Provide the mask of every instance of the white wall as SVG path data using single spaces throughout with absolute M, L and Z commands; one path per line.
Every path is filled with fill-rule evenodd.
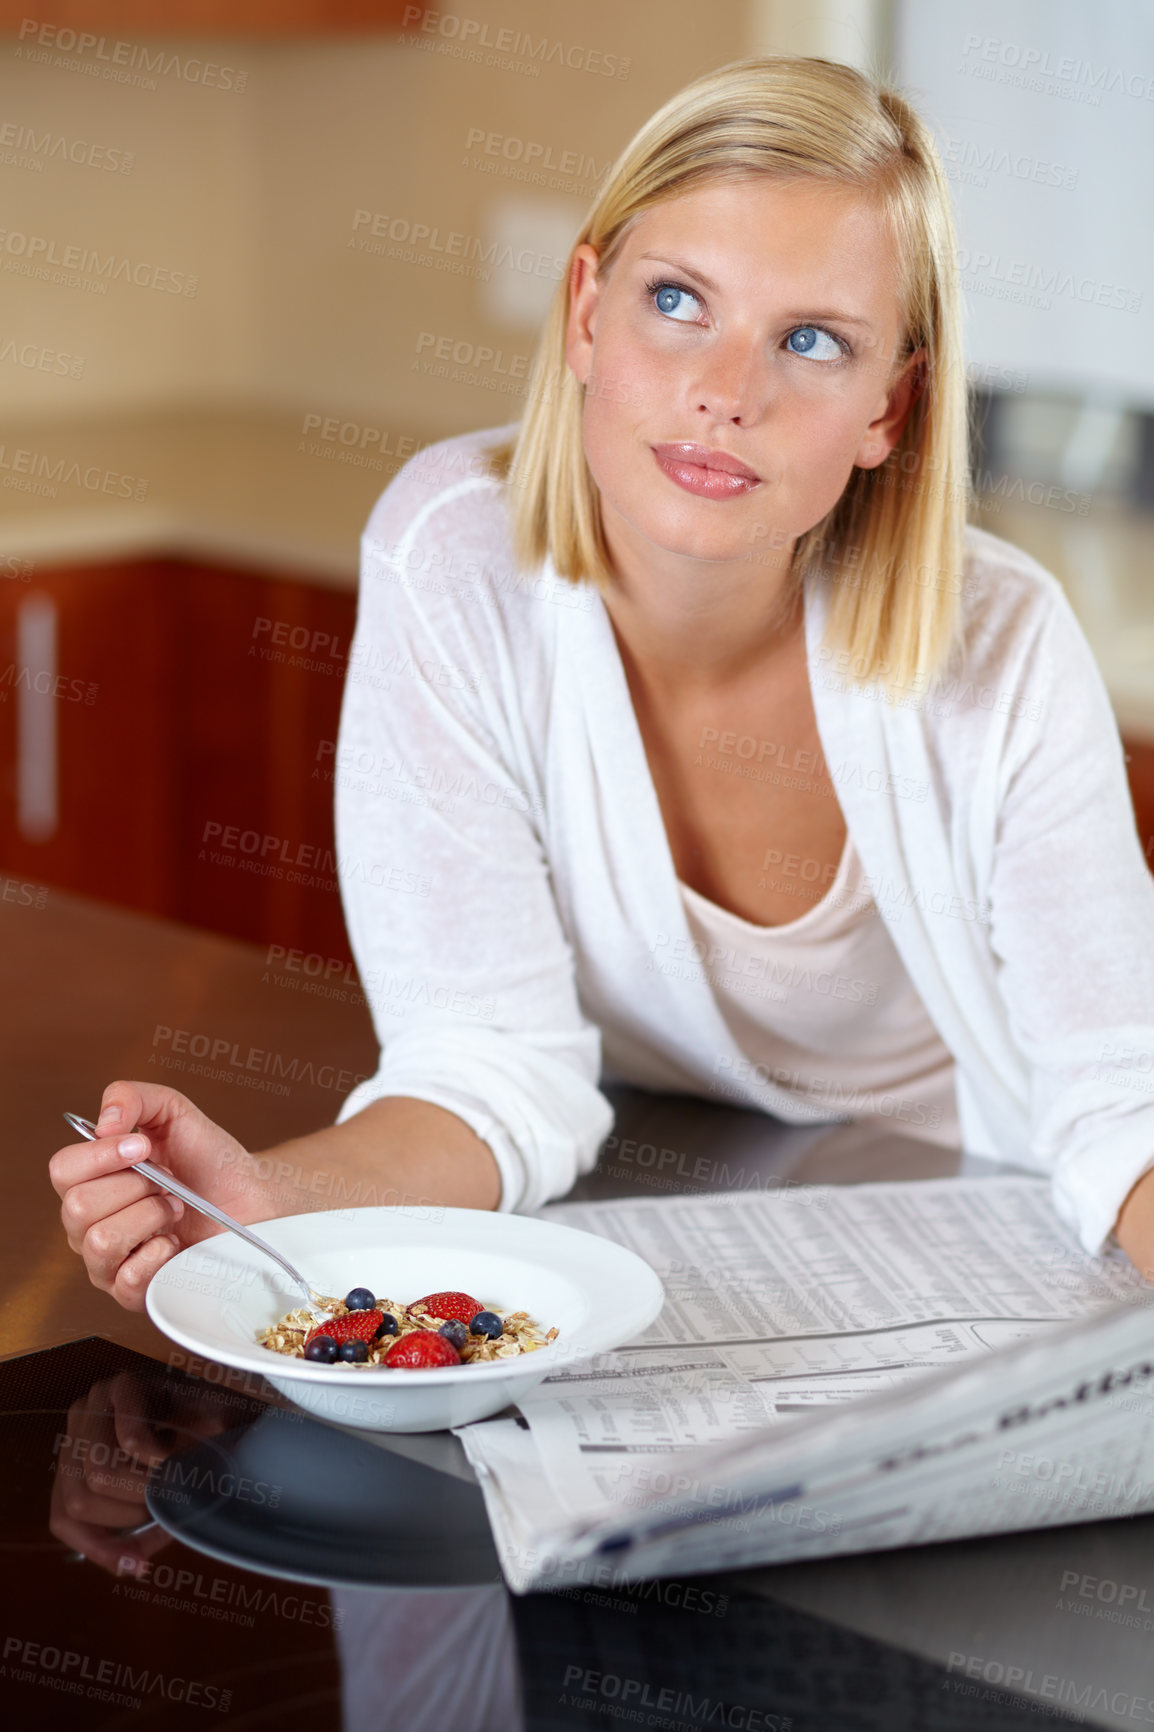
M 888 71 L 889 34 L 894 0 L 751 0 L 748 53 L 778 53 L 820 57 L 840 61 L 877 74 Z
M 967 350 L 976 367 L 1014 376 L 1018 390 L 1095 395 L 1146 409 L 1154 407 L 1154 200 L 1150 191 L 1154 154 L 1154 4 L 1140 0 L 900 0 L 897 39 L 899 65 L 911 97 L 934 126 L 954 190 L 967 308 Z

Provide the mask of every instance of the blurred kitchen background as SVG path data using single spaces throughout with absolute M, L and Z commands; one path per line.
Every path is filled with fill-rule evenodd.
M 1032 552 L 1060 577 L 1093 645 L 1126 741 L 1142 845 L 1154 859 L 1154 299 L 1149 181 L 1154 152 L 1154 8 L 1140 0 L 676 0 L 462 0 L 459 13 L 382 0 L 44 0 L 23 0 L 2 15 L 0 110 L 0 896 L 31 904 L 48 885 L 325 960 L 349 959 L 334 865 L 332 756 L 355 608 L 358 538 L 372 503 L 407 456 L 430 440 L 518 419 L 537 327 L 600 177 L 639 124 L 676 89 L 709 68 L 751 53 L 803 52 L 854 63 L 898 82 L 933 123 L 954 186 L 966 296 L 970 375 L 981 438 L 975 454 L 976 520 Z

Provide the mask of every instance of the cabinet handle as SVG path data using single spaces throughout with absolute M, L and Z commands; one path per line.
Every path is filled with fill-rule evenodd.
M 19 671 L 17 721 L 17 824 L 23 838 L 32 842 L 45 842 L 56 832 L 59 823 L 57 718 L 54 695 L 57 667 L 57 606 L 46 594 L 33 594 L 19 603 L 17 623 L 17 663 Z

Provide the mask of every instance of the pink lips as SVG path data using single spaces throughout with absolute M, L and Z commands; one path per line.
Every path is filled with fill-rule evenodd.
M 666 475 L 685 490 L 701 496 L 719 499 L 738 497 L 760 484 L 760 478 L 738 459 L 723 451 L 685 442 L 656 445 L 652 447 L 656 461 Z

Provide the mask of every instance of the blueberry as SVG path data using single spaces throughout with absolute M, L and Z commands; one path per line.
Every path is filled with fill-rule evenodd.
M 341 1344 L 337 1356 L 341 1361 L 351 1363 L 364 1363 L 369 1357 L 369 1346 L 364 1340 L 350 1339 Z
M 464 1323 L 459 1320 L 448 1320 L 442 1324 L 438 1331 L 440 1335 L 446 1338 L 458 1350 L 463 1347 L 468 1337 L 468 1332 Z
M 372 1310 L 376 1304 L 376 1299 L 374 1294 L 366 1288 L 361 1287 L 352 1289 L 346 1296 L 345 1301 L 346 1306 L 349 1311 L 363 1311 Z
M 484 1335 L 491 1339 L 495 1339 L 503 1333 L 503 1321 L 496 1313 L 486 1310 L 481 1310 L 474 1315 L 469 1326 L 471 1332 L 476 1335 Z
M 307 1360 L 323 1363 L 331 1363 L 336 1360 L 338 1352 L 337 1344 L 333 1337 L 323 1334 L 315 1337 L 305 1345 L 304 1356 Z
M 374 1340 L 378 1340 L 385 1335 L 394 1335 L 398 1333 L 398 1327 L 396 1319 L 391 1313 L 386 1311 L 382 1316 L 382 1320 L 377 1329 Z

